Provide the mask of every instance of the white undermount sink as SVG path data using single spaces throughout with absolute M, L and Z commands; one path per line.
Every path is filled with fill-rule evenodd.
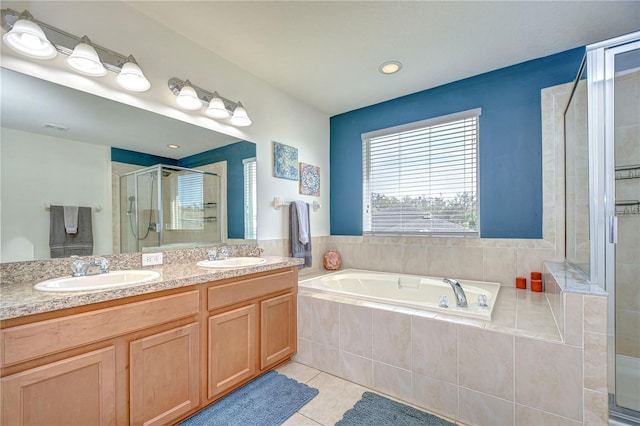
M 197 266 L 212 268 L 239 268 L 257 265 L 267 262 L 265 258 L 255 257 L 230 257 L 226 259 L 214 260 L 204 260 L 197 263 Z
M 40 282 L 34 286 L 35 290 L 50 292 L 66 292 L 85 291 L 109 289 L 133 285 L 151 281 L 160 278 L 160 273 L 150 270 L 123 270 L 121 271 L 114 271 L 104 274 L 75 277 L 65 277 L 52 279 Z

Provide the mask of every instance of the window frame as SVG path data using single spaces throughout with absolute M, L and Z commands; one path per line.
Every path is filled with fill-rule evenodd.
M 435 237 L 457 237 L 480 238 L 480 134 L 480 125 L 481 107 L 463 111 L 414 122 L 361 134 L 362 146 L 362 166 L 363 180 L 362 187 L 363 193 L 362 198 L 363 202 L 362 211 L 362 235 L 373 236 Z M 460 232 L 452 231 L 430 231 L 426 232 L 416 231 L 388 231 L 372 230 L 372 220 L 374 215 L 368 211 L 371 204 L 370 178 L 371 148 L 370 141 L 374 139 L 413 131 L 455 122 L 476 117 L 475 154 L 475 169 L 476 230 Z

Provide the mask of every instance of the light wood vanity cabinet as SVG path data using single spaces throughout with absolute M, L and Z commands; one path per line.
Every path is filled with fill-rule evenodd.
M 211 313 L 208 319 L 208 360 L 207 395 L 210 400 L 214 399 L 292 356 L 297 350 L 296 319 L 297 270 L 291 270 L 210 287 L 207 292 L 208 306 Z
M 157 425 L 174 424 L 291 356 L 296 352 L 296 314 L 297 268 L 289 268 L 238 278 L 59 311 L 2 321 L 0 332 L 1 411 L 0 426 L 27 425 Z

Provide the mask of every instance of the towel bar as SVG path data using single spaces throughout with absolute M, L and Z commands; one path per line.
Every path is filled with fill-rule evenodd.
M 279 210 L 284 206 L 286 206 L 291 204 L 291 202 L 287 202 L 283 201 L 280 197 L 274 197 L 273 204 L 274 209 Z M 317 201 L 313 201 L 311 204 L 312 209 L 315 213 L 317 211 L 321 208 L 321 204 Z
M 93 211 L 97 213 L 102 211 L 102 206 L 100 205 L 96 205 L 94 206 L 93 207 Z M 49 203 L 45 203 L 44 208 L 45 211 L 50 211 L 51 209 L 51 204 Z

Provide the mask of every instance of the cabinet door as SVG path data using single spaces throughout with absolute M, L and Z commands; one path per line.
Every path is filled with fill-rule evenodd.
M 2 424 L 6 426 L 21 425 L 60 425 L 64 426 L 115 425 L 115 351 L 112 346 L 48 364 L 6 377 L 2 378 Z
M 256 316 L 256 305 L 254 304 L 209 317 L 208 343 L 209 347 L 208 354 L 208 398 L 211 398 L 251 377 L 256 373 L 257 353 Z
M 285 295 L 273 298 L 261 302 L 261 347 L 260 368 L 264 369 L 277 363 L 296 353 L 297 342 L 296 317 L 296 299 L 295 294 L 287 294 Z
M 199 343 L 198 323 L 194 323 L 130 342 L 130 412 L 132 425 L 145 425 L 168 424 L 199 405 Z

